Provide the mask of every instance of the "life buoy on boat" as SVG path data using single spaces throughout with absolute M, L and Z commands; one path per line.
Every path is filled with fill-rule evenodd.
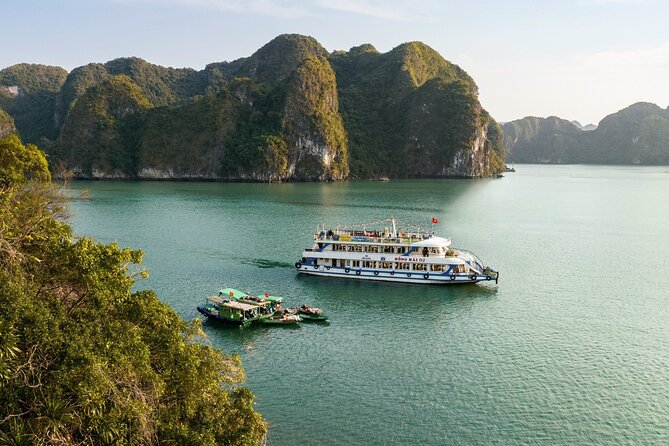
M 379 275 L 379 272 L 378 271 L 374 271 L 374 275 L 377 276 Z
M 349 268 L 345 268 L 345 273 L 349 273 L 350 271 L 350 269 Z
M 407 277 L 411 277 L 411 273 L 407 273 Z
M 358 269 L 356 272 L 356 275 L 360 275 L 361 273 L 360 269 L 359 271 Z
M 475 280 L 476 278 L 476 274 L 472 274 L 470 277 L 471 280 Z
M 314 265 L 314 269 L 316 270 L 320 267 L 318 265 Z
M 395 271 L 391 271 L 390 274 L 392 277 L 395 273 Z
M 330 270 L 330 266 L 326 266 L 326 269 L 329 270 Z
M 453 281 L 457 278 L 456 277 L 455 275 L 451 275 L 450 278 L 451 281 Z
M 302 265 L 300 262 L 296 262 L 295 265 L 295 266 L 297 269 L 301 269 Z
M 429 274 L 427 273 L 423 275 L 424 279 L 428 279 L 429 278 Z
M 489 275 L 487 275 L 486 278 L 488 280 L 492 280 L 492 277 Z

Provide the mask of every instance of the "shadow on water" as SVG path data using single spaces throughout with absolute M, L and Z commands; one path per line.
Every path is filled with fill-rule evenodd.
M 216 345 L 218 338 L 223 338 L 234 341 L 235 340 L 243 341 L 244 345 L 246 346 L 258 339 L 269 336 L 272 330 L 300 330 L 300 325 L 264 325 L 261 323 L 254 323 L 243 327 L 227 325 L 216 321 L 206 319 L 201 323 L 210 340 Z
M 338 312 L 348 313 L 360 310 L 375 311 L 382 315 L 392 316 L 408 312 L 425 313 L 447 311 L 466 311 L 497 297 L 498 286 L 489 284 L 472 284 L 433 286 L 396 283 L 349 280 L 300 275 L 296 279 L 308 293 L 308 304 L 331 310 L 331 317 L 335 321 Z M 299 295 L 293 298 L 299 300 Z

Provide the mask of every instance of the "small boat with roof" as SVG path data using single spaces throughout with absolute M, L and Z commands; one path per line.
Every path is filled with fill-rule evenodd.
M 437 236 L 433 232 L 419 226 L 402 223 L 393 218 L 365 224 L 349 225 L 338 225 L 333 228 L 328 228 L 323 225 L 317 227 L 311 247 L 304 250 L 301 259 L 294 264 L 298 272 L 302 274 L 355 279 L 423 284 L 452 284 L 475 283 L 485 281 L 498 281 L 500 273 L 485 265 L 473 252 L 451 246 L 451 239 Z M 439 221 L 433 218 L 431 228 Z
M 267 294 L 263 297 L 255 296 L 247 294 L 241 291 L 229 288 L 220 289 L 217 296 L 208 296 L 205 304 L 197 307 L 198 312 L 210 319 L 218 321 L 228 325 L 241 326 L 245 326 L 271 317 L 278 311 L 282 310 L 281 305 L 283 298 Z

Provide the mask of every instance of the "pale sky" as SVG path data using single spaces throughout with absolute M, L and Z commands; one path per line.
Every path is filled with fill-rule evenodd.
M 384 52 L 406 41 L 423 41 L 466 70 L 479 85 L 481 103 L 500 122 L 528 116 L 558 116 L 583 123 L 597 123 L 605 116 L 638 101 L 654 102 L 664 108 L 669 104 L 669 0 L 520 0 L 516 1 L 436 0 L 417 1 L 399 0 L 73 0 L 0 0 L 2 23 L 0 27 L 0 68 L 23 62 L 58 65 L 68 69 L 91 62 L 103 62 L 122 56 L 137 56 L 160 65 L 201 69 L 208 63 L 248 56 L 279 33 L 298 33 L 313 36 L 329 51 L 370 43 Z

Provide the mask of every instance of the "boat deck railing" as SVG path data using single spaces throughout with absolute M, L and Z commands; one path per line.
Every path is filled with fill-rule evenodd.
M 389 235 L 357 235 L 339 234 L 335 233 L 331 234 L 321 233 L 316 235 L 315 241 L 338 242 L 336 241 L 346 242 L 385 243 L 395 243 L 410 244 L 425 240 L 431 237 L 431 234 L 420 235 L 414 234 L 404 234 L 400 233 L 397 237 L 392 237 Z

